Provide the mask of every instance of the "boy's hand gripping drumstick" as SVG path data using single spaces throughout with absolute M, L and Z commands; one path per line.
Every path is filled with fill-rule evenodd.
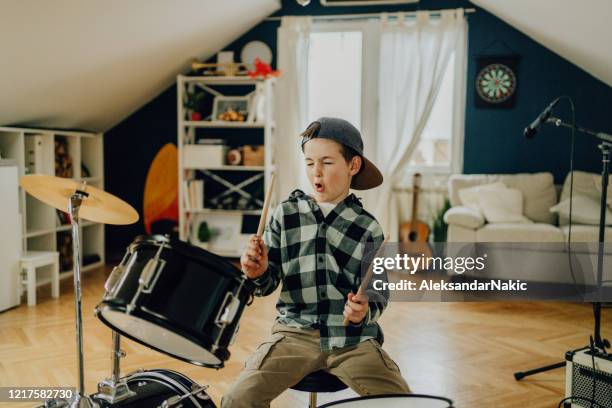
M 371 279 L 373 272 L 372 263 L 370 265 L 367 272 L 359 287 L 356 295 L 361 295 L 367 288 Z M 389 240 L 389 235 L 386 235 L 384 240 L 380 247 L 375 255 L 376 258 L 382 251 L 384 244 Z M 344 317 L 343 322 L 344 326 L 348 326 L 350 321 L 348 317 Z
M 249 278 L 254 279 L 261 275 L 262 271 L 261 270 L 262 266 L 260 262 L 267 264 L 267 254 L 266 254 L 262 237 L 265 227 L 268 212 L 271 201 L 272 192 L 274 188 L 275 177 L 275 173 L 272 173 L 270 183 L 267 190 L 256 234 L 251 236 L 245 252 L 240 259 L 242 270 Z

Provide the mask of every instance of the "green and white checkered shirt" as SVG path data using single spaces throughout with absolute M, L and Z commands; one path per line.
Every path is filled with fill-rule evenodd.
M 277 206 L 265 230 L 263 238 L 268 250 L 269 267 L 263 275 L 253 281 L 256 285 L 255 296 L 265 296 L 273 292 L 282 280 L 282 290 L 276 307 L 278 311 L 277 321 L 288 326 L 320 329 L 321 349 L 325 351 L 357 344 L 368 339 L 377 337 L 379 328 L 376 322 L 386 306 L 385 298 L 378 302 L 370 300 L 367 314 L 362 324 L 343 326 L 343 314 L 348 292 L 356 293 L 362 278 L 362 260 L 367 246 L 367 256 L 375 252 L 384 240 L 382 228 L 375 218 L 363 208 L 358 198 L 352 193 L 334 207 L 325 218 L 315 199 L 300 190 L 294 190 L 286 201 Z

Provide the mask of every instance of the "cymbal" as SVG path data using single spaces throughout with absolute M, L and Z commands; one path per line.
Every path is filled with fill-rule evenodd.
M 131 205 L 109 193 L 95 187 L 81 183 L 72 179 L 36 174 L 21 176 L 20 183 L 24 190 L 39 200 L 59 210 L 69 213 L 69 198 L 78 190 L 84 191 L 87 195 L 82 200 L 78 215 L 83 219 L 106 224 L 123 225 L 135 223 L 139 218 L 139 214 Z

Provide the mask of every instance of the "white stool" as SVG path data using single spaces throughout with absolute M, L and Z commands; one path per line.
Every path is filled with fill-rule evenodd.
M 24 283 L 27 289 L 27 300 L 28 306 L 34 306 L 36 303 L 36 269 L 44 266 L 51 265 L 52 267 L 51 277 L 52 293 L 53 298 L 59 298 L 59 253 L 52 251 L 28 251 L 21 256 L 21 268 L 25 273 Z

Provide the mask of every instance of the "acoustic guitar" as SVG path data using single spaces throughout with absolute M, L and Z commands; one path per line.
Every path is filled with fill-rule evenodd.
M 413 190 L 412 205 L 411 220 L 400 225 L 399 238 L 402 249 L 407 250 L 407 253 L 412 256 L 419 256 L 432 257 L 432 250 L 428 243 L 430 230 L 428 225 L 417 218 L 418 200 L 421 187 L 421 173 L 415 173 L 413 179 Z

